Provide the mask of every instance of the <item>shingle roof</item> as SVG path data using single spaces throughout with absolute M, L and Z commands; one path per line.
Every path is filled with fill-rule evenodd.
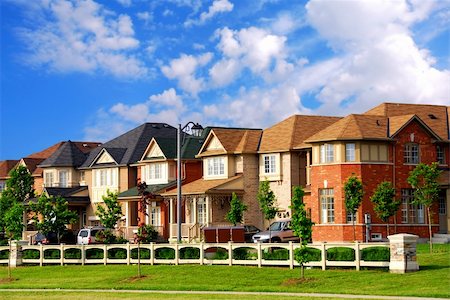
M 146 191 L 147 191 L 153 194 L 158 194 L 162 191 L 164 191 L 169 188 L 176 186 L 177 182 L 178 181 L 173 181 L 166 184 L 160 184 L 148 185 Z M 128 198 L 135 197 L 139 197 L 139 195 L 137 187 L 133 187 L 128 190 L 123 192 L 118 195 L 118 199 Z
M 38 167 L 77 167 L 81 166 L 84 161 L 86 160 L 87 154 L 80 150 L 75 143 L 71 141 L 67 141 L 62 144 L 52 155 L 41 163 Z
M 7 178 L 10 171 L 16 166 L 19 161 L 17 160 L 3 160 L 5 161 L 0 161 L 0 179 L 5 179 Z
M 391 117 L 415 114 L 436 134 L 442 139 L 448 141 L 450 138 L 450 133 L 449 114 L 448 107 L 445 106 L 433 105 L 409 104 L 393 103 L 383 103 L 366 112 L 365 115 L 379 115 L 389 117 Z
M 225 179 L 207 180 L 201 179 L 182 185 L 182 195 L 204 194 L 218 192 L 220 192 L 220 187 L 225 185 L 231 182 L 242 178 L 242 175 L 238 175 L 233 177 Z M 173 196 L 177 194 L 177 189 L 172 189 L 162 194 L 162 196 Z M 236 190 L 238 189 L 233 189 Z
M 222 145 L 226 153 L 234 154 L 249 153 L 256 153 L 258 149 L 262 133 L 262 129 L 251 129 L 229 128 L 211 128 L 211 134 L 215 135 Z M 218 154 L 223 154 L 223 151 L 208 150 L 198 155 L 202 156 Z
M 302 148 L 306 146 L 305 141 L 307 138 L 341 119 L 340 117 L 315 116 L 299 115 L 294 115 L 264 130 L 262 135 L 261 142 L 258 152 L 286 151 Z
M 120 165 L 127 165 L 139 161 L 144 153 L 148 144 L 153 137 L 176 137 L 177 129 L 165 123 L 145 123 L 131 130 L 91 151 L 86 161 L 82 164 L 81 168 L 89 168 L 103 148 L 106 148 L 111 155 L 118 159 L 117 163 Z M 113 153 L 110 153 L 111 149 L 125 149 L 123 150 L 112 150 Z
M 59 196 L 63 198 L 71 205 L 86 205 L 90 203 L 90 199 L 89 196 L 85 196 L 75 195 L 77 194 L 84 191 L 87 193 L 89 187 L 85 186 L 79 186 L 77 187 L 66 188 L 54 187 L 46 187 L 44 188 L 48 195 L 56 197 Z M 35 201 L 37 199 L 31 199 L 31 201 Z

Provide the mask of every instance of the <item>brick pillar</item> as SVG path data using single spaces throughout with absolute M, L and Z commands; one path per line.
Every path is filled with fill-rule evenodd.
M 389 269 L 391 273 L 399 273 L 414 272 L 419 270 L 419 266 L 417 262 L 416 247 L 418 236 L 410 234 L 397 234 L 388 236 L 390 244 L 390 260 Z
M 29 242 L 25 241 L 20 241 L 12 240 L 14 241 L 10 241 L 11 245 L 10 250 L 11 248 L 10 259 L 10 266 L 14 268 L 18 266 L 22 265 L 22 245 L 25 245 Z

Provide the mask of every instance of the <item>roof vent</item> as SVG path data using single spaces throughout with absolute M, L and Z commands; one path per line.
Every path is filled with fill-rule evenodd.
M 84 142 L 83 147 L 88 147 L 88 144 L 85 143 Z
M 428 114 L 428 117 L 431 119 L 437 119 L 437 117 L 433 114 Z
M 380 122 L 381 121 L 377 120 L 376 121 L 377 126 L 380 126 Z
M 152 127 L 155 128 L 159 129 L 159 128 L 158 124 L 152 124 Z

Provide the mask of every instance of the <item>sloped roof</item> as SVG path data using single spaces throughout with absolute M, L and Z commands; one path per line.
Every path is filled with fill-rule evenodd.
M 261 142 L 258 152 L 284 151 L 289 151 L 289 150 L 302 148 L 306 146 L 305 140 L 309 137 L 330 125 L 335 123 L 342 118 L 340 117 L 317 116 L 299 115 L 294 115 L 264 130 L 262 135 Z
M 48 158 L 41 163 L 38 167 L 78 167 L 82 165 L 88 155 L 79 149 L 75 143 L 69 140 L 69 141 L 65 142 Z
M 0 161 L 0 179 L 4 179 L 8 177 L 9 176 L 9 172 L 16 166 L 19 161 L 20 160 L 3 160 L 5 161 Z
M 450 137 L 449 110 L 447 106 L 414 104 L 390 103 L 383 103 L 366 112 L 365 115 L 377 115 L 389 117 L 393 117 L 407 115 L 416 115 L 436 134 L 443 140 L 449 141 Z
M 75 196 L 73 195 L 79 193 L 82 191 L 87 191 L 89 187 L 85 186 L 78 186 L 76 187 L 65 188 L 59 187 L 45 187 L 44 189 L 50 197 L 51 196 L 60 196 L 66 198 L 64 197 Z
M 225 186 L 229 184 L 242 178 L 242 175 L 239 175 L 225 179 L 207 180 L 201 179 L 182 185 L 182 194 L 184 195 L 203 194 L 220 193 L 221 187 Z M 173 196 L 177 194 L 177 189 L 172 189 L 160 195 L 164 196 Z M 239 191 L 244 189 L 242 187 Z M 233 190 L 238 191 L 237 188 Z
M 176 137 L 177 132 L 176 128 L 164 123 L 145 123 L 131 130 L 114 139 L 107 142 L 91 151 L 86 161 L 82 164 L 81 168 L 89 168 L 97 157 L 101 150 L 105 148 L 113 157 L 119 165 L 127 165 L 139 161 L 146 150 L 148 144 L 153 137 Z M 110 150 L 112 149 L 123 149 L 121 150 Z
M 177 182 L 176 180 L 170 182 L 166 184 L 160 184 L 148 185 L 146 191 L 147 191 L 153 194 L 158 194 L 162 191 L 164 191 L 175 186 L 176 186 Z M 133 187 L 123 192 L 118 195 L 118 199 L 129 198 L 134 198 L 139 197 L 139 195 L 137 187 Z
M 212 128 L 210 133 L 209 138 L 213 135 L 217 137 L 224 149 L 225 153 L 233 154 L 250 153 L 257 153 L 258 148 L 262 133 L 261 129 L 221 128 Z M 199 154 L 198 156 L 203 156 L 219 154 L 223 154 L 223 151 L 209 150 Z
M 36 167 L 46 159 L 44 158 L 32 158 L 26 157 L 21 159 L 24 163 L 29 172 L 33 175 L 39 175 L 42 170 L 42 169 Z
M 387 118 L 382 116 L 359 115 L 351 114 L 322 130 L 316 134 L 308 138 L 306 142 L 312 142 L 332 140 L 361 139 L 388 139 L 387 123 Z

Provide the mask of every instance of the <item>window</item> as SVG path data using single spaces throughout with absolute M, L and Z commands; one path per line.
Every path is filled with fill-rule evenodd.
M 321 223 L 334 223 L 334 190 L 332 189 L 321 189 L 320 192 L 321 217 Z
M 44 175 L 45 186 L 48 187 L 52 187 L 53 185 L 54 180 L 53 173 L 54 172 L 45 172 Z
M 148 176 L 149 180 L 153 180 L 162 179 L 162 164 L 158 163 L 153 163 L 148 166 Z
M 439 214 L 442 215 L 446 215 L 446 201 L 445 196 L 441 194 L 439 197 Z
M 80 171 L 80 181 L 84 182 L 85 180 L 85 171 Z
M 59 187 L 68 187 L 68 172 L 66 171 L 59 171 Z
M 404 162 L 407 164 L 418 164 L 419 162 L 419 145 L 414 143 L 408 143 L 410 144 L 406 144 L 404 148 Z
M 0 194 L 5 188 L 5 183 L 4 182 L 0 182 Z
M 150 224 L 153 226 L 161 226 L 161 222 L 160 218 L 161 214 L 161 211 L 159 206 L 152 206 L 150 209 Z
M 355 161 L 355 144 L 353 143 L 347 143 L 345 147 L 346 151 L 346 160 L 347 162 L 351 162 Z
M 334 148 L 332 144 L 324 144 L 320 146 L 320 162 L 322 163 L 326 163 L 333 162 L 334 160 Z
M 205 199 L 202 198 L 198 200 L 197 205 L 197 213 L 198 223 L 202 225 L 205 225 L 207 222 L 207 208 Z
M 443 147 L 439 145 L 436 146 L 437 158 L 437 162 L 440 164 L 445 164 L 445 153 Z
M 94 170 L 94 179 L 93 177 L 94 182 L 94 186 L 99 187 L 106 187 L 117 186 L 117 169 L 96 169 L 98 170 Z
M 414 196 L 413 189 L 402 189 L 402 223 L 415 224 L 421 224 L 425 223 L 425 218 L 424 209 L 423 205 L 419 205 L 413 204 Z
M 276 156 L 274 155 L 265 155 L 264 158 L 264 173 L 267 174 L 272 174 L 276 173 Z
M 354 214 L 349 213 L 351 212 L 347 212 L 347 216 L 346 214 L 347 218 L 346 216 L 347 223 L 353 223 L 354 220 L 356 223 L 356 213 Z
M 225 168 L 224 157 L 212 157 L 214 158 L 209 158 L 207 161 L 207 167 L 208 175 L 224 175 L 225 173 Z

